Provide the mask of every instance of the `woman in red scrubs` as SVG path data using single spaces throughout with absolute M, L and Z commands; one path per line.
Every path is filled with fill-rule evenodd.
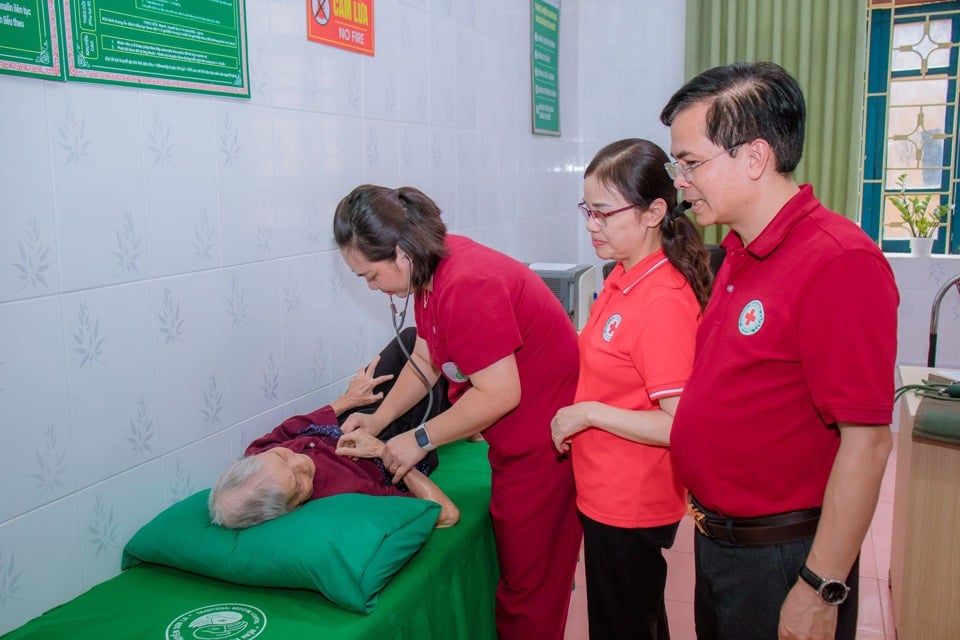
M 451 407 L 413 431 L 400 434 L 388 440 L 382 459 L 397 481 L 433 448 L 481 432 L 489 445 L 492 480 L 491 514 L 497 543 L 501 575 L 496 594 L 496 621 L 500 639 L 562 639 L 582 531 L 576 513 L 572 470 L 568 457 L 558 454 L 552 443 L 549 422 L 558 409 L 573 402 L 578 370 L 577 339 L 572 322 L 542 279 L 524 264 L 465 237 L 447 234 L 438 206 L 418 189 L 361 185 L 339 203 L 334 218 L 334 235 L 345 263 L 373 289 L 404 299 L 412 295 L 418 335 L 410 360 L 375 414 L 354 414 L 342 425 L 346 440 L 356 428 L 375 435 L 424 396 L 441 374 L 448 379 Z
M 668 445 L 673 415 L 692 367 L 696 330 L 712 284 L 706 250 L 692 222 L 676 206 L 676 191 L 663 165 L 669 160 L 661 148 L 647 140 L 625 139 L 602 148 L 585 170 L 582 209 L 597 257 L 619 261 L 607 277 L 580 336 L 580 375 L 575 404 L 558 412 L 552 424 L 559 452 L 571 449 L 577 489 L 577 504 L 584 530 L 584 551 L 590 638 L 663 640 L 669 637 L 664 599 L 666 563 L 661 550 L 672 546 L 685 506 L 685 491 L 673 470 Z

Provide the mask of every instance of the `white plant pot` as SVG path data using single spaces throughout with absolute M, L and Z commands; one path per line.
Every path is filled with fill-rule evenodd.
M 933 237 L 926 238 L 918 237 L 909 238 L 910 253 L 915 256 L 922 257 L 930 257 L 932 254 L 932 246 L 936 239 Z

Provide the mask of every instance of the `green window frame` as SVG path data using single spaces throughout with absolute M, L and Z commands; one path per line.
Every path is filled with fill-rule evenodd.
M 899 219 L 899 214 L 888 197 L 899 193 L 898 176 L 905 174 L 907 195 L 931 195 L 931 205 L 960 203 L 960 176 L 957 171 L 958 159 L 958 65 L 960 50 L 960 1 L 950 1 L 904 6 L 877 3 L 868 10 L 868 41 L 861 185 L 860 225 L 886 252 L 895 253 L 909 251 L 905 231 L 885 224 Z M 955 206 L 937 233 L 933 249 L 934 254 L 960 254 L 960 216 Z

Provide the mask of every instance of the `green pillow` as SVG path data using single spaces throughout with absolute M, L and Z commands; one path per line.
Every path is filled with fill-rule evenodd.
M 298 588 L 318 591 L 344 608 L 361 613 L 370 613 L 376 605 L 377 595 L 390 579 L 420 548 L 432 531 L 440 511 L 439 504 L 410 497 L 343 494 L 311 501 L 283 517 L 244 530 L 232 530 L 211 524 L 207 506 L 208 490 L 203 490 L 169 507 L 140 529 L 123 550 L 122 568 L 126 569 L 142 561 L 164 565 L 230 582 L 256 586 Z

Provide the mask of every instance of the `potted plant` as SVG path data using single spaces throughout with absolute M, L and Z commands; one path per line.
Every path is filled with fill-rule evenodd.
M 901 219 L 887 223 L 887 226 L 903 228 L 908 232 L 911 250 L 913 254 L 929 256 L 939 226 L 944 222 L 953 205 L 941 204 L 933 207 L 929 206 L 934 194 L 916 195 L 907 195 L 905 181 L 908 174 L 900 174 L 897 179 L 900 190 L 899 194 L 888 197 L 900 213 Z

